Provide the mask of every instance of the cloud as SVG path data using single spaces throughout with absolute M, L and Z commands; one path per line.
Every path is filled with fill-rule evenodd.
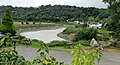
M 33 7 L 37 7 L 41 5 L 46 5 L 50 4 L 53 5 L 57 4 L 60 5 L 58 4 L 63 5 L 73 5 L 71 6 L 75 5 L 78 6 L 82 7 L 80 6 L 89 7 L 93 7 L 106 8 L 107 7 L 103 2 L 102 4 L 102 0 L 0 0 L 0 5 L 8 5 L 17 6 L 28 7 L 32 6 Z

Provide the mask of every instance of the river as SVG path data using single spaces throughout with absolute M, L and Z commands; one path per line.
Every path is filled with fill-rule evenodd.
M 66 28 L 58 28 L 60 29 L 48 30 L 42 30 L 38 31 L 26 32 L 20 33 L 23 35 L 27 37 L 28 38 L 32 39 L 36 39 L 41 40 L 47 43 L 53 40 L 65 40 L 61 38 L 56 35 L 61 32 Z M 96 65 L 120 65 L 120 59 L 119 55 L 120 57 L 120 52 L 114 52 L 102 51 L 103 55 L 100 63 Z M 37 49 L 29 47 L 21 46 L 17 46 L 17 49 L 20 55 L 24 56 L 26 59 L 27 60 L 32 61 L 36 55 L 38 55 L 40 54 L 35 52 L 37 52 Z M 68 64 L 70 64 L 70 63 L 72 59 L 72 57 L 70 57 L 68 52 L 59 51 L 51 50 L 50 49 L 50 54 L 49 52 L 48 56 L 52 56 L 56 58 L 60 61 L 62 61 Z
M 21 33 L 21 35 L 26 36 L 28 38 L 33 39 L 37 39 L 42 41 L 46 43 L 47 43 L 54 40 L 65 40 L 61 38 L 56 35 L 61 32 L 65 29 L 67 28 L 58 28 L 60 29 L 48 30 L 43 30 L 37 31 L 25 32 Z

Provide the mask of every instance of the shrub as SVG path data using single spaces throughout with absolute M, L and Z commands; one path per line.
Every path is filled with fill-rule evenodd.
M 65 41 L 61 41 L 55 40 L 53 41 L 52 41 L 46 45 L 50 46 L 49 47 L 59 46 L 63 46 L 67 43 L 69 42 Z
M 82 24 L 79 24 L 75 25 L 75 28 L 80 28 L 80 25 Z
M 41 47 L 36 51 L 39 52 L 40 56 L 36 56 L 32 62 L 25 60 L 25 59 L 24 57 L 19 55 L 17 50 L 16 49 L 16 44 L 13 44 L 9 42 L 5 42 L 4 36 L 0 41 L 1 41 L 0 43 L 0 65 L 67 65 L 63 63 L 65 62 L 61 62 L 57 61 L 54 57 L 47 58 L 46 53 L 49 53 L 48 46 L 45 44 L 41 44 Z M 80 45 L 76 45 L 74 49 L 70 54 L 73 58 L 71 64 L 72 65 L 95 65 L 95 61 L 97 60 L 99 62 L 101 58 L 102 54 L 100 51 L 101 50 L 95 49 L 96 50 L 86 51 L 85 49 L 82 45 L 78 44 Z M 7 45 L 6 48 L 7 49 L 3 49 L 1 46 L 2 45 L 5 43 L 3 42 L 11 44 L 11 48 L 10 49 Z M 37 42 L 40 40 L 34 40 L 32 41 L 37 41 Z M 9 36 L 5 36 L 5 38 L 7 37 Z M 13 42 L 13 40 L 10 41 Z
M 71 64 L 72 65 L 96 65 L 95 61 L 96 61 L 100 62 L 102 55 L 102 54 L 99 49 L 92 50 L 90 51 L 86 51 L 84 47 L 83 46 L 79 44 L 80 45 L 75 46 L 75 48 L 70 54 L 73 58 Z
M 82 24 L 79 26 L 83 27 L 87 27 L 88 26 L 86 22 L 85 24 Z
M 45 42 L 35 39 L 33 39 L 32 42 L 32 44 L 36 43 L 39 44 L 43 44 Z
M 15 35 L 16 31 L 15 27 L 13 25 L 13 19 L 9 10 L 7 9 L 5 12 L 4 16 L 3 14 L 2 25 L 0 26 L 0 30 L 3 34 L 10 33 L 12 34 L 10 35 Z
M 61 33 L 66 34 L 76 33 L 77 31 L 75 28 L 71 27 L 70 27 L 66 29 Z
M 35 24 L 35 22 L 32 23 Z
M 5 25 L 1 25 L 0 27 L 0 31 L 4 34 L 9 33 L 12 35 L 15 35 L 16 31 L 15 27 L 14 26 L 10 26 L 10 27 Z
M 92 28 L 84 28 L 86 29 L 78 30 L 80 31 L 76 33 L 73 39 L 73 41 L 76 41 L 74 42 L 81 40 L 89 40 L 93 38 L 95 38 L 96 40 L 97 34 L 97 30 Z
M 24 22 L 21 22 L 21 24 L 24 24 Z
M 31 47 L 36 48 L 40 48 L 43 43 L 44 45 L 44 42 L 39 40 L 33 39 L 31 43 Z
M 26 22 L 26 24 L 29 24 L 29 22 Z
M 86 46 L 90 46 L 89 41 L 90 40 L 81 40 L 76 43 L 72 43 L 75 45 L 81 44 L 82 45 Z
M 78 24 L 74 27 L 77 28 L 86 28 L 88 26 L 87 23 L 83 23 L 85 24 Z

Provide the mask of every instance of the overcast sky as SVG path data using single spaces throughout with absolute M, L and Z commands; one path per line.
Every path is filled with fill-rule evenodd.
M 24 7 L 37 7 L 41 5 L 49 5 L 47 4 L 56 5 L 54 4 L 60 5 L 58 4 L 63 5 L 70 5 L 74 6 L 73 5 L 78 6 L 82 7 L 80 6 L 87 7 L 94 7 L 101 8 L 105 8 L 108 6 L 101 1 L 103 0 L 0 0 L 0 6 L 3 5 L 9 5 L 16 6 L 21 7 L 19 6 Z

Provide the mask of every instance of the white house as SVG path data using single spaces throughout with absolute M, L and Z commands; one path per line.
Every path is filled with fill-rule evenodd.
M 90 26 L 88 27 L 93 28 L 102 28 L 102 24 L 98 22 L 94 22 L 88 25 Z

